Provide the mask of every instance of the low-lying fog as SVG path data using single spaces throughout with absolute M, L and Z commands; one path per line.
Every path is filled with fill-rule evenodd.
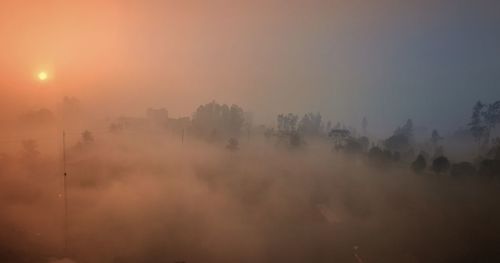
M 72 0 L 0 0 L 0 263 L 418 263 L 455 263 L 500 262 L 500 0 L 184 0 Z
M 67 132 L 66 145 L 68 201 L 68 249 L 64 252 L 64 215 L 61 140 L 55 132 L 46 141 L 40 140 L 38 147 L 20 143 L 0 158 L 0 262 L 110 262 L 115 263 L 138 262 L 492 262 L 499 259 L 500 212 L 498 208 L 499 182 L 491 178 L 475 177 L 454 177 L 430 173 L 416 174 L 403 164 L 375 165 L 364 156 L 332 152 L 331 145 L 311 139 L 301 150 L 290 150 L 275 143 L 274 138 L 256 135 L 242 136 L 236 150 L 229 150 L 225 141 L 206 142 L 190 134 L 171 133 L 147 130 L 131 132 L 94 132 L 91 139 L 81 143 L 80 132 Z

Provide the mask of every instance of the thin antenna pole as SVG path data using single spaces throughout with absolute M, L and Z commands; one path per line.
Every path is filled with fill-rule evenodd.
M 62 136 L 63 148 L 63 175 L 64 205 L 64 230 L 63 228 L 64 234 L 64 254 L 67 255 L 68 247 L 68 212 L 67 214 L 68 208 L 67 203 L 67 184 L 66 179 L 67 175 L 66 166 L 66 143 L 65 139 L 66 139 L 65 131 L 63 130 Z

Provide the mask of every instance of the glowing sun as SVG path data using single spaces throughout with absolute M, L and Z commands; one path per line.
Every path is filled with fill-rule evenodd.
M 48 77 L 48 76 L 47 72 L 43 71 L 39 72 L 37 76 L 39 80 L 43 81 L 47 79 Z

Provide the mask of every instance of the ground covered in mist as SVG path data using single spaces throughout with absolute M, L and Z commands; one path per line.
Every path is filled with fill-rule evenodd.
M 499 260 L 500 212 L 498 208 L 500 185 L 495 179 L 474 177 L 462 178 L 424 174 L 419 175 L 397 166 L 379 167 L 360 157 L 331 153 L 330 146 L 311 143 L 304 149 L 293 151 L 282 149 L 260 139 L 241 140 L 239 151 L 228 151 L 223 144 L 201 142 L 187 138 L 185 142 L 163 136 L 128 135 L 109 136 L 85 147 L 72 147 L 68 150 L 69 224 L 69 257 L 76 262 L 111 262 L 116 263 L 139 262 L 493 262 Z M 20 154 L 4 155 L 0 160 L 0 262 L 61 262 L 63 242 L 63 210 L 60 156 L 41 151 L 40 155 L 28 158 Z

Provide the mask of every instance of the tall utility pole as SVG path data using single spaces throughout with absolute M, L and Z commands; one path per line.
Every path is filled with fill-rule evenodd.
M 66 179 L 67 175 L 66 168 L 66 150 L 65 133 L 64 129 L 62 134 L 63 152 L 63 181 L 64 209 L 64 227 L 63 231 L 64 239 L 64 254 L 67 255 L 68 251 L 68 215 L 67 184 Z

